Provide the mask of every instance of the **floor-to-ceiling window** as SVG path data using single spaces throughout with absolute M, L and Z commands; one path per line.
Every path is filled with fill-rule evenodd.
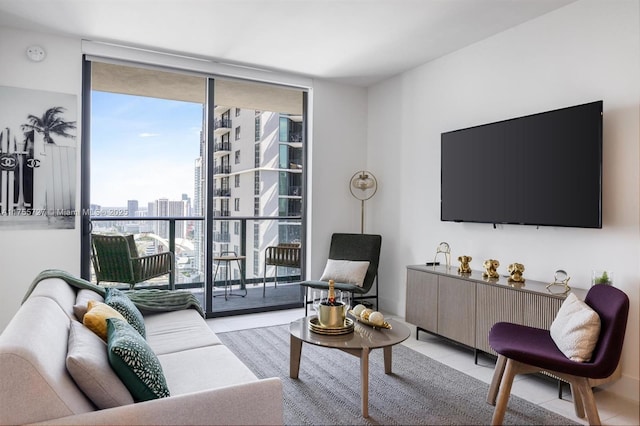
M 214 212 L 212 249 L 215 254 L 229 251 L 243 258 L 242 262 L 222 262 L 217 275 L 229 274 L 236 286 L 245 286 L 248 292 L 235 291 L 222 302 L 214 299 L 214 311 L 251 310 L 301 306 L 301 292 L 298 284 L 302 275 L 302 260 L 298 267 L 265 265 L 265 257 L 268 248 L 291 244 L 303 247 L 302 193 L 304 132 L 304 96 L 301 90 L 234 80 L 215 79 L 215 107 L 213 112 L 214 162 L 212 181 L 215 189 L 213 198 Z M 220 291 L 213 288 L 213 294 Z
M 165 288 L 188 289 L 199 295 L 209 316 L 301 306 L 301 293 L 298 284 L 303 267 L 264 267 L 266 247 L 296 243 L 303 249 L 303 201 L 304 93 L 300 90 L 236 80 L 228 80 L 128 65 L 88 61 L 84 94 L 90 96 L 90 104 L 85 103 L 90 132 L 85 133 L 87 152 L 83 158 L 83 184 L 90 188 L 83 200 L 91 214 L 85 237 L 91 232 L 135 234 L 139 255 L 171 250 L 176 254 L 176 263 L 172 277 L 160 277 L 141 285 Z M 240 262 L 216 264 L 215 255 L 225 251 L 232 251 L 244 257 Z M 86 241 L 83 246 L 83 275 L 91 276 Z

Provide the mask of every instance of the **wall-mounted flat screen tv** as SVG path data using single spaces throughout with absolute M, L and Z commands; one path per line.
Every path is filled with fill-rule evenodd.
M 441 221 L 537 225 L 591 228 L 602 228 L 602 121 L 603 101 L 589 103 L 449 132 L 441 133 Z

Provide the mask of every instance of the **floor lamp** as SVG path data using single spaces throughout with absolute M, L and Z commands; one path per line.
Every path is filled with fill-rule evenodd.
M 357 199 L 361 201 L 361 233 L 364 234 L 364 207 L 365 201 L 373 197 L 377 191 L 377 181 L 375 177 L 371 172 L 364 170 L 356 172 L 351 178 L 349 186 L 351 194 Z

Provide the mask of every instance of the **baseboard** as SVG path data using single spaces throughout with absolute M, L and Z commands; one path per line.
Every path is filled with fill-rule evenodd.
M 598 386 L 598 389 L 614 394 L 618 397 L 638 403 L 640 403 L 640 380 L 623 375 L 620 379 L 612 383 Z

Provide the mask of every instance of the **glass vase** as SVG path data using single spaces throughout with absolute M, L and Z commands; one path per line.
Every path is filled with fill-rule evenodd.
M 592 285 L 600 284 L 613 285 L 613 272 L 609 270 L 592 270 Z

